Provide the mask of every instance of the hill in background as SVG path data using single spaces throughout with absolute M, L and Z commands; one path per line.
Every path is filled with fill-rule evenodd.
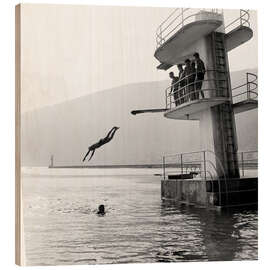
M 132 116 L 129 112 L 135 109 L 154 108 L 164 108 L 165 102 L 164 89 L 169 85 L 169 81 L 161 81 L 157 82 L 149 82 L 126 85 L 85 96 L 63 103 L 23 113 L 22 118 L 22 166 L 47 166 L 53 153 L 56 165 L 83 165 L 81 161 L 89 145 L 104 137 L 113 126 L 120 127 L 112 141 L 96 151 L 95 155 L 91 162 L 91 165 L 147 164 L 160 163 L 162 155 L 183 152 L 187 152 L 199 149 L 199 123 L 195 121 L 179 121 L 165 119 L 161 113 Z M 236 116 L 239 150 L 256 150 L 258 141 L 257 110 L 253 110 Z M 244 83 L 246 70 L 232 73 L 231 79 L 233 85 Z

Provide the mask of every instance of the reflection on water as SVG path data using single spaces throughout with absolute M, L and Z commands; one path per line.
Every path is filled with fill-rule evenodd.
M 253 259 L 257 259 L 257 210 L 240 209 L 220 212 L 216 211 L 184 206 L 180 207 L 171 203 L 165 203 L 162 208 L 161 214 L 166 216 L 175 215 L 179 215 L 181 219 L 180 223 L 182 227 L 177 229 L 175 233 L 178 233 L 178 239 L 188 240 L 188 248 L 184 248 L 187 244 L 187 243 L 179 243 L 178 247 L 169 255 L 176 261 L 203 260 L 213 261 L 214 260 L 230 260 Z M 183 231 L 187 233 L 186 238 L 183 235 Z M 164 258 L 170 261 L 171 261 L 171 258 Z
M 99 177 L 95 176 L 66 178 L 62 177 L 23 177 L 23 185 L 26 263 L 30 265 L 82 264 L 121 263 L 138 262 L 166 262 L 189 261 L 227 260 L 257 259 L 257 210 L 239 210 L 220 212 L 193 207 L 181 206 L 171 203 L 162 202 L 160 198 L 160 177 L 146 176 L 135 176 Z M 104 204 L 108 212 L 105 216 L 99 217 L 95 212 L 99 204 Z

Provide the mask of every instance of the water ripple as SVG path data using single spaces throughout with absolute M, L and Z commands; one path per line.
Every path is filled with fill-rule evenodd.
M 258 239 L 257 232 L 258 222 L 256 210 L 237 210 L 221 213 L 193 207 L 178 206 L 172 203 L 161 202 L 160 195 L 160 181 L 155 177 L 144 176 L 94 177 L 74 177 L 67 180 L 63 177 L 56 177 L 50 178 L 34 176 L 23 178 L 24 217 L 25 233 L 26 261 L 28 265 L 86 264 L 153 262 L 200 261 L 257 259 Z M 97 206 L 102 203 L 108 212 L 103 218 L 96 215 Z

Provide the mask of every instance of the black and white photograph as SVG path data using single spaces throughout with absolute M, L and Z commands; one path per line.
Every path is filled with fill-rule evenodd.
M 19 4 L 15 7 L 16 93 L 16 263 L 23 266 L 90 265 L 108 264 L 206 262 L 211 261 L 258 261 L 258 102 L 259 96 L 257 11 L 253 9 L 235 9 L 206 8 L 202 7 L 148 7 L 48 4 Z

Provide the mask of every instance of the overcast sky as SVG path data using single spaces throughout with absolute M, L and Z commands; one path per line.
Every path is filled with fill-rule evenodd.
M 155 67 L 160 63 L 153 57 L 156 46 L 155 39 L 155 32 L 157 27 L 170 13 L 173 9 L 164 8 L 112 7 L 56 5 L 36 5 L 24 4 L 22 10 L 22 112 L 49 105 L 58 103 L 91 93 L 127 84 L 148 81 L 164 80 L 168 78 L 168 72 L 158 71 Z M 254 32 L 254 38 L 242 46 L 230 52 L 229 57 L 231 71 L 257 67 L 257 23 L 256 12 L 251 13 L 251 26 Z M 225 25 L 239 16 L 239 11 L 224 10 Z

